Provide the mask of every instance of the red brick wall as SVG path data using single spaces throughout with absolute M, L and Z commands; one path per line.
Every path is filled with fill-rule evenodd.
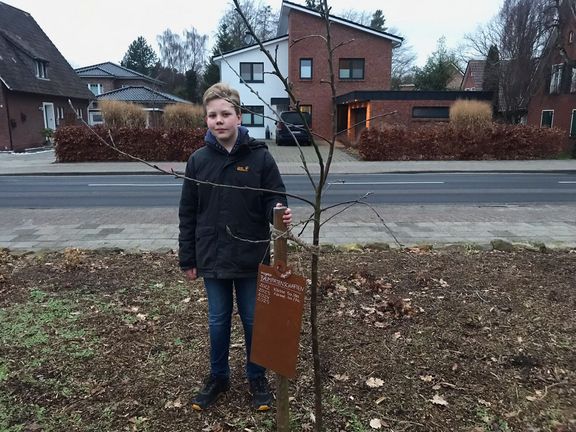
M 12 93 L 6 93 L 6 99 L 10 115 L 10 120 L 12 136 L 12 150 L 19 151 L 44 145 L 44 138 L 41 133 L 44 128 L 44 122 L 43 111 L 40 109 L 43 102 L 54 103 L 55 116 L 59 107 L 63 108 L 65 112 L 71 112 L 71 108 L 68 103 L 68 99 L 61 97 L 45 96 L 23 93 Z M 72 102 L 75 108 L 82 108 L 84 118 L 86 119 L 86 109 L 87 101 L 72 100 Z
M 9 124 L 7 104 L 5 98 L 5 92 L 6 90 L 3 84 L 0 83 L 0 150 L 11 150 L 11 147 L 9 131 Z
M 330 86 L 324 82 L 329 81 L 329 69 L 327 63 L 327 49 L 324 40 L 318 37 L 305 37 L 314 34 L 326 35 L 325 24 L 321 19 L 298 11 L 291 11 L 289 19 L 289 69 L 288 76 L 289 80 L 294 86 L 295 93 L 301 104 L 312 105 L 312 120 L 314 132 L 329 138 L 333 136 L 331 114 L 332 106 Z M 331 29 L 332 46 L 343 45 L 336 49 L 333 56 L 336 85 L 336 95 L 341 95 L 356 90 L 389 90 L 390 86 L 392 44 L 389 40 L 338 24 L 332 24 Z M 339 58 L 363 58 L 365 62 L 364 80 L 342 81 L 338 79 L 338 62 Z M 299 64 L 301 58 L 313 58 L 313 80 L 299 80 Z
M 370 121 L 368 127 L 376 127 L 384 123 L 396 123 L 405 125 L 409 127 L 413 127 L 419 124 L 426 123 L 432 121 L 448 121 L 440 119 L 412 119 L 412 107 L 450 107 L 456 100 L 379 100 L 371 102 L 371 117 L 381 116 L 396 111 L 397 113 L 376 118 Z
M 148 81 L 144 80 L 123 80 L 117 79 L 114 85 L 116 89 L 119 89 L 123 87 L 121 86 L 144 86 L 153 89 L 158 90 L 161 88 L 160 87 Z
M 531 125 L 540 126 L 542 110 L 554 110 L 553 122 L 553 126 L 566 131 L 567 136 L 570 132 L 572 110 L 576 108 L 576 93 L 553 94 L 549 94 L 549 81 L 546 81 L 540 88 L 538 93 L 531 99 L 528 110 L 527 123 Z M 564 17 L 569 19 L 563 31 L 562 37 L 563 43 L 566 53 L 570 59 L 576 59 L 576 20 L 568 9 L 571 2 L 562 2 L 563 9 L 562 13 Z M 548 66 L 549 72 L 553 64 L 559 64 L 564 62 L 563 57 L 557 52 Z M 573 41 L 569 42 L 569 35 L 571 31 L 573 34 Z
M 113 90 L 122 88 L 122 86 L 145 86 L 154 89 L 160 89 L 160 87 L 149 82 L 145 80 L 126 80 L 107 78 L 91 78 L 81 77 L 81 79 L 86 85 L 91 84 L 102 84 L 103 88 L 102 92 L 108 92 Z
M 542 110 L 554 110 L 553 121 L 553 127 L 565 130 L 567 135 L 569 134 L 571 123 L 572 110 L 576 108 L 576 94 L 540 94 L 533 97 L 530 103 L 530 107 L 528 113 L 527 123 L 530 125 L 540 126 Z M 546 89 L 543 93 L 547 93 Z
M 102 88 L 102 92 L 106 92 L 111 91 L 115 89 L 115 80 L 110 78 L 89 78 L 81 77 L 81 79 L 88 87 L 88 84 L 102 84 L 103 90 Z

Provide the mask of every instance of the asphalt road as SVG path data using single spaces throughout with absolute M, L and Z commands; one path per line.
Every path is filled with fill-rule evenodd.
M 424 205 L 447 204 L 576 204 L 576 174 L 540 173 L 430 173 L 426 174 L 371 174 L 361 175 L 335 174 L 330 177 L 323 203 L 328 205 L 358 199 L 368 193 L 366 201 L 377 205 L 388 204 L 420 204 Z M 79 208 L 102 207 L 172 207 L 178 205 L 182 180 L 163 175 L 76 175 L 72 176 L 0 176 L 0 208 Z M 300 175 L 285 175 L 284 179 L 289 193 L 312 199 L 312 190 L 308 177 Z M 289 199 L 290 205 L 294 207 L 300 205 L 295 199 Z

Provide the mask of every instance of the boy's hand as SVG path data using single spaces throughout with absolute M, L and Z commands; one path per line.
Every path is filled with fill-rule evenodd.
M 289 225 L 292 223 L 292 214 L 291 209 L 287 207 L 283 215 L 283 220 L 284 224 L 288 226 Z M 278 203 L 277 202 L 276 207 L 283 207 L 283 205 L 282 203 Z
M 189 280 L 193 280 L 197 279 L 197 270 L 196 268 L 192 268 L 192 269 L 185 270 L 184 272 L 186 276 Z

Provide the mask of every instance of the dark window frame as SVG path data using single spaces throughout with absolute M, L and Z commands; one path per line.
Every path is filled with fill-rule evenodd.
M 412 106 L 412 119 L 444 119 L 449 120 L 449 115 L 450 107 L 446 106 Z
M 301 58 L 299 64 L 299 76 L 301 80 L 312 80 L 313 78 L 313 58 Z M 308 61 L 310 62 L 309 66 L 310 70 L 310 76 L 303 76 L 303 61 Z
M 338 76 L 340 80 L 345 81 L 364 80 L 365 76 L 365 58 L 340 58 L 338 66 Z M 342 74 L 344 71 L 348 71 L 349 77 L 343 77 Z M 354 72 L 359 70 L 361 71 L 361 76 L 356 76 Z
M 242 125 L 248 127 L 264 127 L 264 106 L 262 105 L 255 106 L 251 105 L 242 105 L 241 111 Z M 244 121 L 245 115 L 249 115 L 250 117 L 249 123 Z M 262 123 L 256 123 L 255 119 L 260 119 Z
M 540 127 L 543 128 L 551 128 L 553 127 L 554 115 L 554 110 L 547 109 L 549 110 L 542 110 L 541 113 L 541 118 Z M 545 114 L 549 115 L 549 122 L 547 121 L 546 123 L 544 122 L 545 118 Z
M 562 77 L 564 68 L 563 62 L 558 64 L 553 64 L 551 67 L 551 75 L 549 89 L 549 94 L 557 94 L 561 92 L 562 81 Z
M 240 82 L 253 83 L 264 83 L 264 62 L 241 62 L 239 66 L 240 76 Z M 256 65 L 260 65 L 262 70 L 262 79 L 254 79 L 255 72 L 254 74 L 254 68 Z M 250 79 L 244 78 L 242 69 L 247 66 L 249 67 L 249 71 Z
M 47 72 L 47 62 L 46 62 L 42 60 L 35 60 L 36 76 L 37 78 L 42 79 L 48 79 Z

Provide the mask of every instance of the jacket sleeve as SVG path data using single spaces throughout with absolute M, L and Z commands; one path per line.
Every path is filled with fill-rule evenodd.
M 195 236 L 197 216 L 198 192 L 198 186 L 195 182 L 185 179 L 182 186 L 181 196 L 179 206 L 179 265 L 182 270 L 187 270 L 196 267 L 196 253 Z M 189 178 L 195 178 L 194 165 L 194 160 L 191 156 L 187 164 L 185 174 Z
M 264 194 L 264 207 L 266 210 L 267 217 L 270 223 L 273 224 L 273 209 L 277 203 L 281 203 L 285 206 L 288 206 L 287 197 L 282 192 L 286 192 L 286 189 L 277 165 L 274 159 L 270 153 L 266 150 L 264 160 L 264 167 L 262 179 L 262 188 L 280 192 L 279 194 L 267 193 Z

